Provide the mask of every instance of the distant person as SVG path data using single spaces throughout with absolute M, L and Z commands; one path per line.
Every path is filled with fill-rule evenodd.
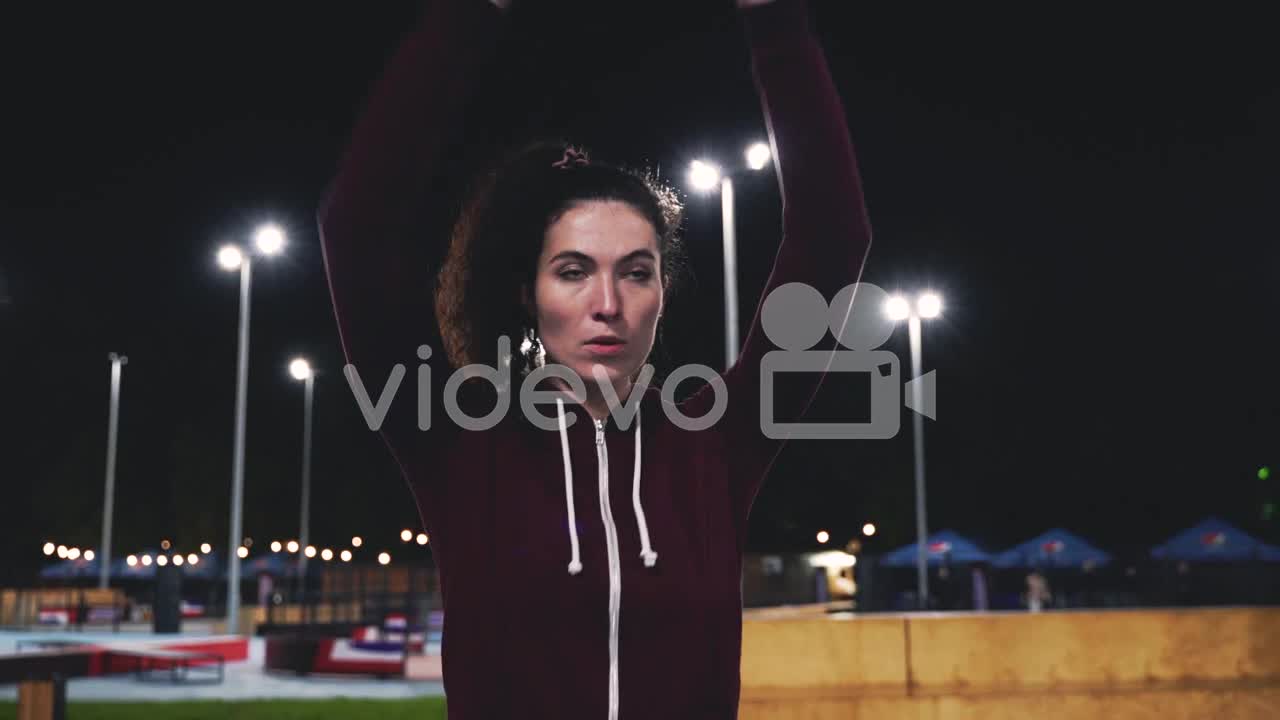
M 989 589 L 986 571 L 982 564 L 973 564 L 970 569 L 972 597 L 972 609 L 980 612 L 989 610 Z
M 1030 612 L 1040 612 L 1052 602 L 1052 597 L 1047 578 L 1038 570 L 1034 570 L 1026 576 L 1026 603 Z
M 1100 590 L 1097 563 L 1092 559 L 1087 559 L 1082 564 L 1081 568 L 1079 604 L 1083 607 L 1098 607 L 1101 603 L 1099 596 Z
M 1175 603 L 1182 607 L 1192 606 L 1196 604 L 1190 564 L 1186 560 L 1177 562 L 1175 578 Z
M 443 170 L 463 128 L 491 120 L 468 113 L 504 24 L 501 10 L 482 0 L 436 0 L 378 82 L 318 217 L 329 284 L 346 357 L 375 401 L 396 364 L 408 379 L 379 427 L 409 482 L 433 545 L 442 583 L 444 628 L 443 678 L 451 716 L 471 718 L 735 718 L 740 688 L 743 550 L 751 505 L 782 443 L 761 434 L 760 371 L 762 355 L 773 350 L 757 317 L 736 363 L 723 377 L 726 413 L 709 429 L 688 432 L 673 423 L 656 387 L 639 394 L 639 415 L 624 425 L 610 412 L 607 392 L 627 404 L 651 355 L 675 271 L 681 208 L 674 192 L 651 178 L 598 162 L 579 149 L 559 143 L 530 146 L 482 177 L 457 218 L 429 217 L 433 196 L 466 180 Z M 859 279 L 871 236 L 844 112 L 802 1 L 736 0 L 745 18 L 754 75 L 775 153 L 784 203 L 783 242 L 764 293 L 788 283 L 806 283 L 828 300 Z M 544 367 L 568 372 L 544 378 L 563 395 L 527 417 L 516 401 L 491 430 L 464 432 L 450 419 L 449 406 L 479 418 L 497 406 L 493 383 L 510 381 L 513 388 Z M 775 399 L 775 412 L 787 423 L 802 417 L 823 376 L 816 371 Z M 448 407 L 445 390 L 452 368 L 483 365 L 494 382 L 470 382 Z M 714 383 L 675 407 L 687 418 L 710 413 L 718 397 Z M 677 113 L 661 96 L 635 106 L 654 115 Z M 547 42 L 575 44 L 582 29 L 568 27 Z M 442 267 L 422 267 L 416 257 L 439 258 L 450 245 Z
M 938 601 L 937 606 L 939 610 L 954 610 L 959 609 L 959 604 L 957 599 L 959 584 L 949 563 L 944 562 L 937 570 L 936 579 L 936 585 Z
M 272 604 L 272 600 L 274 595 L 274 581 L 272 575 L 267 573 L 263 573 L 258 576 L 257 589 L 258 606 L 266 612 Z
M 77 629 L 82 629 L 85 624 L 88 623 L 89 605 L 86 599 L 85 591 L 82 587 L 76 595 L 75 622 Z
M 1121 603 L 1125 606 L 1137 606 L 1142 605 L 1144 601 L 1143 594 L 1142 580 L 1139 576 L 1137 568 L 1133 566 L 1127 566 L 1123 573 L 1123 578 L 1120 582 L 1121 590 Z

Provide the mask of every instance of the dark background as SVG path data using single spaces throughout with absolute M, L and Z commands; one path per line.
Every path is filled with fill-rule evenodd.
M 818 0 L 812 12 L 848 113 L 876 238 L 864 279 L 889 289 L 936 288 L 946 300 L 944 316 L 924 327 L 925 366 L 938 372 L 939 420 L 927 424 L 930 526 L 967 532 L 995 550 L 1060 524 L 1111 550 L 1136 553 L 1211 512 L 1278 542 L 1280 521 L 1266 517 L 1264 503 L 1280 500 L 1280 477 L 1259 481 L 1259 466 L 1280 466 L 1276 299 L 1280 84 L 1275 47 L 1260 17 L 1194 10 L 1123 16 L 1080 8 L 1028 7 L 1018 14 Z M 277 221 L 289 235 L 287 254 L 255 265 L 244 532 L 261 541 L 296 536 L 303 392 L 285 371 L 289 357 L 304 352 L 318 365 L 312 534 L 318 544 L 339 544 L 355 533 L 390 547 L 401 528 L 417 526 L 413 501 L 378 439 L 366 429 L 340 372 L 341 358 L 325 285 L 314 214 L 368 86 L 419 12 L 418 3 L 228 3 L 9 10 L 1 31 L 3 211 L 0 215 L 0 540 L 7 579 L 28 578 L 45 540 L 94 548 L 100 531 L 110 351 L 125 353 L 115 544 L 122 553 L 172 539 L 179 550 L 226 542 L 234 403 L 237 282 L 213 262 L 220 243 L 245 240 L 260 221 Z M 565 133 L 607 159 L 654 168 L 683 191 L 687 161 L 705 154 L 729 163 L 764 132 L 741 33 L 728 1 L 616 4 L 526 3 L 513 18 L 518 28 L 472 143 Z M 804 549 L 824 527 L 840 545 L 869 520 L 881 527 L 873 548 L 907 543 L 914 533 L 910 417 L 903 412 L 903 433 L 891 442 L 796 442 L 785 451 L 755 508 L 749 550 Z M 689 195 L 686 235 L 694 272 L 668 328 L 677 361 L 721 365 L 722 325 L 718 197 Z M 741 313 L 749 323 L 779 240 L 779 196 L 771 172 L 738 181 Z M 887 346 L 908 363 L 905 328 Z

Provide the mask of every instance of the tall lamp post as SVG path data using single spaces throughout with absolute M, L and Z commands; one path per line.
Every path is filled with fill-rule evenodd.
M 289 369 L 292 378 L 304 382 L 303 454 L 300 511 L 300 529 L 299 542 L 305 549 L 309 544 L 309 515 L 310 511 L 312 427 L 314 388 L 314 373 L 308 361 L 303 358 L 295 358 L 290 362 Z M 307 562 L 305 553 L 299 563 L 300 574 L 303 578 L 304 588 Z
M 220 248 L 217 256 L 219 264 L 228 271 L 240 270 L 240 284 L 237 374 L 231 512 L 228 554 L 227 633 L 237 633 L 240 601 L 240 549 L 242 540 L 242 525 L 246 404 L 249 339 L 251 270 L 252 264 L 249 254 L 233 244 Z M 253 238 L 253 245 L 257 252 L 265 256 L 272 256 L 282 252 L 285 240 L 283 233 L 276 225 L 264 225 L 256 231 Z
M 917 578 L 920 609 L 927 609 L 929 595 L 927 565 L 927 526 L 923 415 L 919 411 L 912 413 L 917 537 Z M 931 319 L 940 315 L 942 307 L 941 297 L 934 292 L 923 292 L 916 298 L 914 304 L 902 295 L 892 296 L 886 304 L 886 312 L 893 321 L 907 320 L 911 361 L 911 378 L 919 377 L 922 363 L 921 319 Z M 909 384 L 913 394 L 912 403 L 913 408 L 924 408 L 923 383 L 915 382 Z
M 106 461 L 102 537 L 100 546 L 101 554 L 99 573 L 99 588 L 105 589 L 109 586 L 112 532 L 118 433 L 118 414 L 122 367 L 127 363 L 127 357 L 113 353 L 108 354 L 111 362 L 110 387 L 110 399 L 108 425 L 108 440 Z
M 737 357 L 740 347 L 738 327 L 737 263 L 734 190 L 731 177 L 710 161 L 694 160 L 691 164 L 688 178 L 691 185 L 700 192 L 710 192 L 719 187 L 722 207 L 722 229 L 724 253 L 725 324 L 725 369 L 731 367 Z M 762 170 L 770 161 L 771 152 L 767 144 L 760 142 L 751 145 L 746 151 L 747 166 L 754 171 Z

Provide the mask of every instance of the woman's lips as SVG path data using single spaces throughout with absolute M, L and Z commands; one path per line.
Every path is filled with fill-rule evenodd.
M 613 343 L 587 343 L 584 347 L 590 354 L 601 356 L 616 356 L 622 353 L 625 348 L 625 342 L 615 342 Z

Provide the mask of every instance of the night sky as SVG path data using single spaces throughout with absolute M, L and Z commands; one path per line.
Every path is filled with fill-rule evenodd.
M 1280 381 L 1276 379 L 1280 89 L 1276 47 L 1260 17 L 1172 13 L 1135 16 L 1036 6 L 1016 15 L 917 6 L 892 12 L 871 4 L 824 0 L 813 7 L 858 153 L 876 240 L 863 278 L 889 289 L 936 288 L 946 299 L 945 315 L 924 328 L 925 367 L 938 371 L 939 419 L 927 423 L 930 526 L 959 530 L 997 550 L 1059 525 L 1110 549 L 1135 554 L 1210 513 L 1280 542 L 1280 519 L 1264 519 L 1264 503 L 1280 501 L 1280 479 L 1258 480 L 1260 465 L 1280 470 Z M 228 542 L 238 284 L 213 261 L 220 243 L 245 240 L 262 220 L 280 223 L 290 239 L 285 257 L 255 264 L 245 507 L 245 533 L 261 541 L 296 536 L 303 393 L 285 370 L 293 354 L 307 354 L 318 367 L 312 538 L 333 546 L 358 533 L 391 547 L 400 528 L 417 526 L 412 498 L 377 436 L 367 430 L 344 380 L 313 215 L 369 86 L 418 13 L 418 4 L 232 3 L 205 5 L 111 5 L 10 16 L 0 34 L 4 73 L 3 210 L 0 216 L 0 484 L 1 580 L 27 577 L 45 540 L 96 548 L 100 530 L 110 351 L 129 355 L 123 381 L 115 544 L 120 550 Z M 518 8 L 500 79 L 483 93 L 484 120 L 469 128 L 458 157 L 521 138 L 566 135 L 610 160 L 654 168 L 682 189 L 687 161 L 704 154 L 731 163 L 764 131 L 741 34 L 727 1 L 578 5 L 530 2 Z M 868 520 L 879 524 L 878 548 L 906 543 L 914 536 L 910 417 L 904 410 L 902 435 L 890 442 L 795 442 L 784 452 L 755 508 L 749 550 L 806 549 L 823 527 L 841 544 Z M 686 232 L 693 274 L 668 312 L 675 361 L 721 365 L 722 334 L 719 201 L 689 194 Z M 779 194 L 771 173 L 738 182 L 741 314 L 748 323 L 780 239 Z M 905 328 L 886 347 L 908 362 Z

